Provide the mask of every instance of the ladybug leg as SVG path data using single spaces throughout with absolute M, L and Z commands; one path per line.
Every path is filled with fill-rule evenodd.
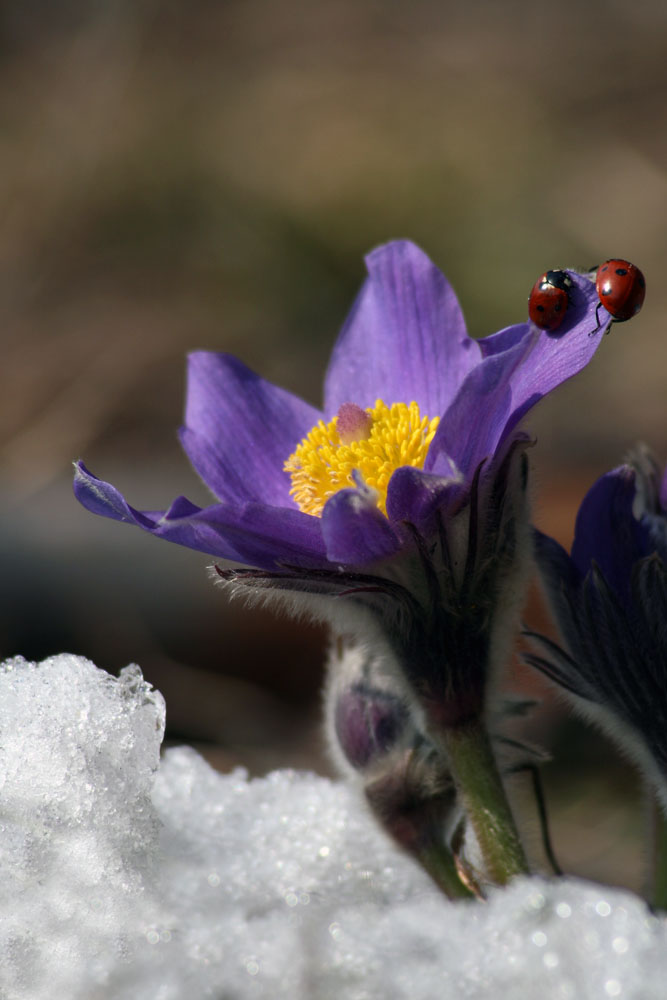
M 589 336 L 592 336 L 600 330 L 601 324 L 599 318 L 599 310 L 603 304 L 600 302 L 598 302 L 595 315 L 596 323 L 597 324 L 594 330 L 590 331 Z M 611 325 L 611 323 L 609 323 L 605 332 L 608 332 Z

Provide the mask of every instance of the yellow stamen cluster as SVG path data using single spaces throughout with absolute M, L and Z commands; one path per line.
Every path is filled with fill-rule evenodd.
M 382 400 L 377 400 L 375 406 L 366 410 L 370 418 L 367 424 L 361 423 L 358 440 L 342 442 L 337 429 L 338 416 L 326 424 L 321 420 L 301 442 L 283 467 L 292 477 L 291 494 L 301 511 L 319 517 L 327 500 L 340 489 L 357 486 L 351 474 L 357 469 L 364 483 L 378 492 L 378 506 L 386 515 L 386 499 L 388 482 L 393 472 L 401 466 L 423 467 L 429 446 L 435 434 L 440 418 L 422 417 L 417 403 L 395 403 L 388 407 Z

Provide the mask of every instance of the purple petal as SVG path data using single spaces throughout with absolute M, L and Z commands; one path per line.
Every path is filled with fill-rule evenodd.
M 506 351 L 513 347 L 526 336 L 529 323 L 522 323 L 513 325 L 477 341 L 483 358 Z
M 348 566 L 362 566 L 382 560 L 394 554 L 400 548 L 401 542 L 391 527 L 389 522 L 376 505 L 373 492 L 362 486 L 360 489 L 341 489 L 329 499 L 323 510 L 321 521 L 327 556 L 331 562 Z
M 535 335 L 526 327 L 524 337 L 508 350 L 487 356 L 467 377 L 453 402 L 441 420 L 426 459 L 425 471 L 444 475 L 452 459 L 466 479 L 470 478 L 481 461 L 494 455 L 507 423 L 512 408 L 511 379 L 530 351 Z
M 630 466 L 622 466 L 601 477 L 586 494 L 577 516 L 571 556 L 573 562 L 582 576 L 588 572 L 593 561 L 598 565 L 608 583 L 623 600 L 629 600 L 631 577 L 633 564 L 653 550 L 648 528 L 634 517 L 633 506 L 635 495 L 635 472 Z
M 399 522 L 407 521 L 418 528 L 427 529 L 436 511 L 441 511 L 446 515 L 454 510 L 460 504 L 468 490 L 468 486 L 457 479 L 455 470 L 451 468 L 450 475 L 433 475 L 412 467 L 405 466 L 396 470 L 390 479 L 387 495 L 387 510 L 390 521 Z
M 255 567 L 269 569 L 285 565 L 314 568 L 327 566 L 327 561 L 320 520 L 297 510 L 272 506 L 257 502 L 249 502 L 239 507 L 223 504 L 210 506 L 190 516 L 186 522 L 176 522 L 173 527 L 165 519 L 159 531 L 161 537 L 168 537 L 173 541 L 182 541 L 174 535 L 182 527 L 195 533 L 205 543 L 218 545 L 217 551 L 201 546 L 202 550 Z M 180 543 L 195 547 L 188 540 Z
M 185 427 L 180 431 L 181 442 L 191 462 L 206 484 L 219 499 L 232 503 L 259 501 L 275 506 L 296 507 L 289 495 L 290 478 L 282 467 L 297 445 L 322 416 L 317 410 L 302 400 L 262 379 L 239 361 L 229 355 L 202 351 L 189 355 Z
M 147 530 L 152 530 L 156 520 L 162 516 L 162 512 L 140 512 L 129 506 L 120 492 L 110 484 L 97 478 L 80 461 L 75 463 L 75 473 L 73 485 L 74 494 L 77 499 L 86 509 L 95 514 L 123 522 L 135 524 Z
M 234 506 L 223 503 L 201 509 L 183 497 L 178 497 L 167 511 L 139 511 L 131 507 L 115 487 L 94 477 L 80 462 L 76 468 L 74 490 L 78 500 L 93 513 L 134 524 L 156 536 L 219 558 L 270 570 L 283 563 L 310 567 L 327 565 L 320 520 L 292 509 L 280 508 L 252 502 Z
M 479 360 L 479 350 L 474 340 L 468 338 L 462 313 L 454 292 L 444 276 L 418 247 L 408 241 L 397 241 L 377 248 L 366 257 L 368 277 L 342 330 L 333 352 L 325 383 L 325 413 L 332 417 L 343 403 L 352 402 L 362 407 L 371 407 L 379 397 L 387 404 L 417 401 L 423 414 L 433 417 L 443 413 L 469 371 Z
M 529 355 L 511 377 L 512 408 L 502 436 L 506 436 L 537 402 L 559 385 L 575 375 L 587 365 L 602 342 L 604 329 L 610 317 L 603 308 L 598 312 L 603 327 L 594 332 L 598 324 L 596 313 L 599 301 L 594 284 L 584 276 L 568 271 L 573 284 L 570 296 L 571 300 L 563 325 L 554 333 L 540 330 Z

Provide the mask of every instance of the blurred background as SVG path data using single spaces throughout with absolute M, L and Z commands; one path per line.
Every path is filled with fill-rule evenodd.
M 1 505 L 0 654 L 39 659 L 61 650 L 84 654 L 111 672 L 134 660 L 168 700 L 168 741 L 191 741 L 221 769 L 241 763 L 257 774 L 283 765 L 330 773 L 318 722 L 325 636 L 321 630 L 229 604 L 208 580 L 205 557 L 87 513 L 71 497 L 71 461 L 82 456 L 94 473 L 117 484 L 138 508 L 159 509 L 181 492 L 200 504 L 208 499 L 175 439 L 184 400 L 184 354 L 195 348 L 232 351 L 265 376 L 317 403 L 328 353 L 364 274 L 362 255 L 377 243 L 406 235 L 420 244 L 453 281 L 474 337 L 525 319 L 527 296 L 538 275 L 552 266 L 590 267 L 613 255 L 633 260 L 645 272 L 649 293 L 641 316 L 612 330 L 589 369 L 559 390 L 532 417 L 536 523 L 569 545 L 578 502 L 589 485 L 641 438 L 667 459 L 667 348 L 661 320 L 667 303 L 667 7 L 658 0 L 537 3 L 527 0 L 398 3 L 394 0 L 112 0 L 5 0 L 0 5 L 0 117 Z M 636 886 L 640 876 L 640 808 L 636 780 L 606 743 L 569 721 L 541 681 L 512 665 L 506 686 L 544 698 L 540 712 L 521 730 L 557 755 L 545 771 L 555 841 L 567 870 Z M 535 596 L 526 614 L 533 625 L 549 628 Z M 533 809 L 526 795 L 527 824 L 536 831 Z

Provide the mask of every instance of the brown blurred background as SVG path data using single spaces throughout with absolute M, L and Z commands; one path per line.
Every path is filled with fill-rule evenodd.
M 324 640 L 322 631 L 228 604 L 207 579 L 205 557 L 84 512 L 71 497 L 71 460 L 83 456 L 93 472 L 117 484 L 137 507 L 160 508 L 181 491 L 200 503 L 207 499 L 175 440 L 183 405 L 185 352 L 197 348 L 233 351 L 265 376 L 316 402 L 329 350 L 363 276 L 363 252 L 390 238 L 407 235 L 422 245 L 453 281 L 475 337 L 525 318 L 527 294 L 539 274 L 551 266 L 589 267 L 614 254 L 637 262 L 648 279 L 647 303 L 637 320 L 613 330 L 590 368 L 548 400 L 529 422 L 540 442 L 534 452 L 537 523 L 569 544 L 576 507 L 587 486 L 641 438 L 667 459 L 666 342 L 661 321 L 667 302 L 667 7 L 659 0 L 541 3 L 446 2 L 209 0 L 25 0 L 19 3 L 0 3 L 0 265 L 2 326 L 0 654 L 38 659 L 62 649 L 82 653 L 112 672 L 134 660 L 167 697 L 169 739 L 193 742 L 221 768 L 244 762 L 256 774 L 277 766 L 328 768 L 319 733 L 319 698 Z M 556 841 L 567 869 L 637 885 L 639 869 L 637 783 L 604 742 L 567 720 L 540 681 L 513 667 L 507 685 L 547 698 L 527 732 L 560 756 L 546 771 Z M 547 627 L 533 600 L 530 621 Z

